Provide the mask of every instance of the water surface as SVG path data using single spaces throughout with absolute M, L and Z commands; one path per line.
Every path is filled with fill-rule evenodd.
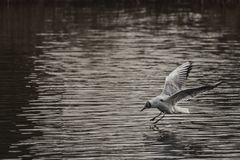
M 0 157 L 15 159 L 107 159 L 236 159 L 240 157 L 240 72 L 240 50 L 239 9 L 229 9 L 209 8 L 193 9 L 189 6 L 167 7 L 156 7 L 148 6 L 128 7 L 94 6 L 53 5 L 47 6 L 40 5 L 3 6 L 0 10 L 0 115 L 1 132 Z M 158 123 L 157 127 L 153 127 L 149 119 L 158 114 L 158 110 L 149 110 L 145 112 L 139 112 L 146 100 L 160 93 L 166 76 L 175 68 L 186 61 L 193 61 L 193 68 L 185 88 L 189 88 L 222 80 L 223 84 L 211 91 L 201 95 L 189 102 L 184 102 L 178 105 L 189 107 L 193 114 L 180 114 L 168 115 Z

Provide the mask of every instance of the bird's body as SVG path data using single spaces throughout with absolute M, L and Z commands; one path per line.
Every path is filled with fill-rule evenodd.
M 153 98 L 145 103 L 144 107 L 141 111 L 147 108 L 156 108 L 160 111 L 159 115 L 151 119 L 152 121 L 163 113 L 163 117 L 155 122 L 156 123 L 163 118 L 165 114 L 182 113 L 189 113 L 189 109 L 187 108 L 180 107 L 176 105 L 178 102 L 184 99 L 188 99 L 193 97 L 199 94 L 200 93 L 210 90 L 218 86 L 221 82 L 218 82 L 212 85 L 208 85 L 200 87 L 190 89 L 186 89 L 182 90 L 182 87 L 188 77 L 190 71 L 192 67 L 192 63 L 191 62 L 187 62 L 178 67 L 167 76 L 165 82 L 164 87 L 161 94 L 160 95 Z
M 149 101 L 152 106 L 152 108 L 156 108 L 165 113 L 169 113 L 167 114 L 173 113 L 173 106 L 170 106 L 172 105 L 165 102 L 166 98 L 164 100 L 164 96 L 163 98 L 160 94 L 160 96 L 155 97 L 150 100 Z

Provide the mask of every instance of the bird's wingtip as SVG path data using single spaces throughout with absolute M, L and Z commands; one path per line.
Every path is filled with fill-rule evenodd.
M 193 62 L 189 61 L 187 62 L 186 62 L 188 66 L 188 70 L 187 71 L 186 77 L 188 77 L 190 72 L 192 69 L 192 63 Z
M 222 81 L 219 81 L 215 83 L 214 86 L 215 87 L 220 86 L 218 85 L 222 84 Z
M 187 61 L 181 64 L 184 65 L 192 66 L 193 62 L 191 61 Z
M 191 66 L 193 63 L 192 61 L 188 61 L 188 62 Z

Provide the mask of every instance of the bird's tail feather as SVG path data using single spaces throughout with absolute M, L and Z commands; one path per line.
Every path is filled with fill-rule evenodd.
M 175 113 L 190 113 L 189 108 L 185 108 L 177 106 L 175 106 L 174 109 L 175 109 Z

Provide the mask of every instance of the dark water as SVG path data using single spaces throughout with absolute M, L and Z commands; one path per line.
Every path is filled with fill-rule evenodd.
M 2 159 L 127 159 L 238 159 L 240 154 L 240 18 L 239 8 L 193 8 L 187 5 L 171 7 L 142 5 L 135 7 L 130 7 L 99 5 L 80 6 L 70 5 L 40 5 L 1 6 L 0 11 L 0 158 Z M 189 107 L 194 114 L 183 114 L 167 115 L 154 129 L 149 119 L 158 114 L 157 110 L 149 110 L 145 112 L 139 112 L 146 100 L 160 93 L 166 75 L 176 67 L 186 61 L 193 61 L 193 68 L 185 88 L 216 82 L 220 79 L 224 82 L 221 86 L 190 101 L 181 103 L 181 106 Z

